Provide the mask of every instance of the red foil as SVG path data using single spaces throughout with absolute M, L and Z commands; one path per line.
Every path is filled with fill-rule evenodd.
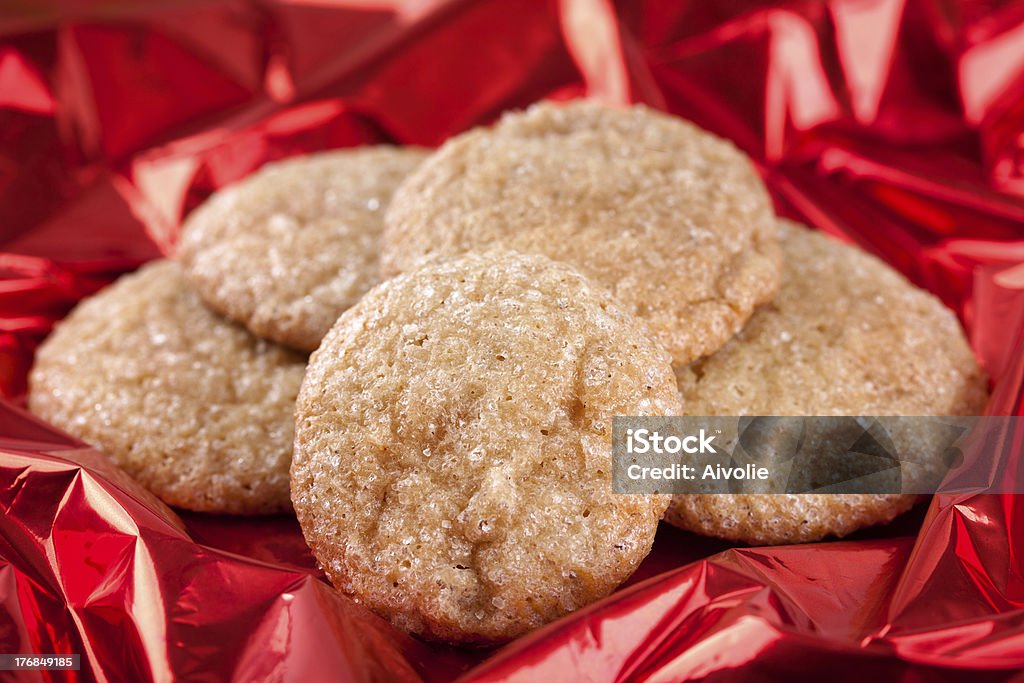
M 430 144 L 538 99 L 590 95 L 611 102 L 641 101 L 683 116 L 733 140 L 755 159 L 782 214 L 803 220 L 881 256 L 957 311 L 994 383 L 990 414 L 1024 415 L 1024 4 L 991 1 L 833 0 L 826 2 L 612 2 L 608 0 L 355 2 L 320 0 L 85 3 L 53 0 L 43 3 L 8 3 L 0 11 L 0 388 L 8 399 L 0 404 L 0 653 L 79 653 L 83 671 L 26 674 L 25 680 L 467 680 L 767 680 L 826 676 L 831 680 L 1021 680 L 1024 666 L 1024 502 L 1018 495 L 939 496 L 893 523 L 837 542 L 749 550 L 662 527 L 652 553 L 626 587 L 609 598 L 496 651 L 463 651 L 408 638 L 332 589 L 317 571 L 293 518 L 241 519 L 172 512 L 88 448 L 18 409 L 35 346 L 75 302 L 131 268 L 172 248 L 181 217 L 210 193 L 270 160 L 316 150 L 383 141 Z M 1021 472 L 1024 433 L 1007 433 L 1004 442 Z

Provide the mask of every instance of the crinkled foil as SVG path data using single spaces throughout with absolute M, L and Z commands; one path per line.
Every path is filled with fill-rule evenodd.
M 91 450 L 20 410 L 34 348 L 74 303 L 125 271 L 172 248 L 180 218 L 212 191 L 273 159 L 310 151 L 382 141 L 429 144 L 541 98 L 565 99 L 587 94 L 614 103 L 640 101 L 678 114 L 731 139 L 755 159 L 783 215 L 806 221 L 881 256 L 957 311 L 994 383 L 990 414 L 1024 415 L 1024 3 L 928 0 L 832 0 L 820 2 L 613 2 L 602 0 L 547 2 L 230 0 L 77 2 L 5 2 L 0 9 L 0 387 L 7 398 L 0 406 L 0 653 L 79 653 L 83 671 L 25 673 L 24 680 L 172 681 L 483 680 L 896 680 L 1020 680 L 1024 666 L 1024 497 L 988 495 L 939 496 L 893 523 L 838 542 L 744 549 L 663 527 L 652 553 L 628 585 L 611 597 L 496 651 L 465 651 L 410 639 L 331 588 L 318 573 L 293 518 L 245 519 L 173 513 Z M 1004 452 L 1021 459 L 1024 434 L 1006 433 Z

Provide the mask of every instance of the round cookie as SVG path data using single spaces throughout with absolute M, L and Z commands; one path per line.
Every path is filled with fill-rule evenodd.
M 341 312 L 353 304 L 379 281 L 379 256 L 383 214 L 395 188 L 427 155 L 423 149 L 379 146 L 320 153 L 269 164 L 241 182 L 218 191 L 186 219 L 177 249 L 188 281 L 211 308 L 240 323 L 256 335 L 300 350 L 313 351 Z
M 630 575 L 649 551 L 668 497 L 614 494 L 611 479 L 611 432 L 613 415 L 674 415 L 681 409 L 668 355 L 603 291 L 570 267 L 537 255 L 491 252 L 441 260 L 380 285 L 340 318 L 313 356 L 297 402 L 295 454 L 292 466 L 292 500 L 307 542 L 334 585 L 407 631 L 443 641 L 478 644 L 505 641 L 605 596 Z
M 857 249 L 787 221 L 780 221 L 779 231 L 785 262 L 782 285 L 776 299 L 756 312 L 741 332 L 715 355 L 676 370 L 685 410 L 688 415 L 938 415 L 978 415 L 987 400 L 987 383 L 953 313 L 932 295 L 915 287 L 882 261 Z M 752 544 L 773 544 L 814 541 L 831 535 L 843 536 L 865 526 L 887 522 L 913 505 L 917 496 L 886 494 L 774 494 L 770 495 L 675 495 L 665 520 L 684 529 Z
M 282 512 L 290 509 L 288 477 L 292 446 L 294 402 L 304 373 L 304 357 L 253 336 L 209 311 L 187 288 L 177 263 L 165 260 L 150 264 L 79 304 L 40 347 L 30 377 L 29 408 L 45 420 L 105 452 L 114 462 L 169 504 L 195 511 L 250 514 Z
M 547 256 L 574 265 L 595 282 L 609 288 L 624 309 L 641 319 L 678 364 L 714 352 L 741 328 L 756 306 L 771 299 L 778 286 L 780 266 L 771 201 L 748 159 L 730 143 L 677 118 L 640 106 L 620 110 L 584 100 L 566 105 L 542 103 L 520 112 L 505 115 L 493 129 L 477 128 L 448 141 L 400 186 L 386 215 L 382 265 L 385 275 L 408 270 L 425 258 L 439 254 L 451 255 L 494 245 Z

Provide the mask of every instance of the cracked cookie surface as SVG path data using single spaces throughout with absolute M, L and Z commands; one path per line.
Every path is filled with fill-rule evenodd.
M 397 185 L 426 157 L 426 149 L 376 146 L 319 153 L 268 164 L 246 179 L 218 191 L 187 217 L 177 249 L 189 282 L 211 308 L 244 325 L 256 335 L 304 351 L 312 351 L 340 314 L 379 281 L 379 254 L 384 212 Z
M 407 631 L 443 641 L 480 644 L 505 641 L 607 595 L 632 573 L 649 551 L 668 497 L 613 494 L 611 478 L 611 432 L 613 415 L 677 415 L 680 405 L 668 354 L 645 336 L 642 326 L 572 268 L 537 255 L 491 252 L 445 259 L 381 284 L 342 316 L 313 356 L 298 399 L 291 496 L 307 541 L 332 583 Z
M 477 128 L 448 141 L 401 184 L 386 215 L 381 269 L 387 275 L 409 270 L 425 258 L 498 246 L 547 256 L 573 265 L 594 281 L 610 290 L 625 310 L 639 318 L 679 364 L 718 350 L 745 322 L 757 305 L 769 300 L 778 288 L 780 265 L 772 206 L 765 189 L 749 160 L 732 144 L 682 120 L 641 106 L 618 110 L 585 100 L 565 105 L 542 103 L 521 112 L 507 114 L 492 128 Z

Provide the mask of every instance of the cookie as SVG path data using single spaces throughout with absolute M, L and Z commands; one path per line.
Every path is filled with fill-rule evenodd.
M 595 282 L 609 288 L 622 307 L 645 322 L 653 336 L 680 364 L 713 352 L 741 328 L 756 306 L 771 299 L 778 286 L 780 264 L 771 203 L 749 160 L 730 143 L 681 120 L 640 106 L 619 110 L 584 100 L 566 105 L 540 103 L 523 112 L 506 114 L 493 129 L 475 129 L 448 141 L 401 184 L 386 215 L 381 269 L 388 275 L 408 270 L 424 259 L 439 254 L 451 255 L 494 245 L 548 256 L 574 265 Z
M 630 575 L 650 549 L 667 497 L 613 494 L 611 478 L 611 432 L 613 415 L 676 415 L 680 407 L 669 358 L 607 294 L 570 267 L 537 255 L 490 252 L 441 260 L 379 285 L 340 318 L 313 356 L 297 402 L 295 454 L 292 467 L 292 500 L 307 542 L 334 585 L 410 633 L 450 642 L 478 644 L 502 642 L 605 596 Z
M 675 370 L 687 415 L 978 415 L 987 399 L 987 382 L 972 353 L 955 316 L 932 295 L 917 288 L 883 262 L 855 248 L 783 220 L 779 228 L 785 264 L 781 289 L 774 301 L 758 310 L 740 333 L 715 355 Z M 889 494 L 812 494 L 774 495 L 681 495 L 674 497 L 665 520 L 685 529 L 755 545 L 813 541 L 829 536 L 843 536 L 860 528 L 889 521 L 912 506 L 916 496 Z
M 190 284 L 210 307 L 247 327 L 253 334 L 301 350 L 312 351 L 340 314 L 379 281 L 379 254 L 383 215 L 392 194 L 401 180 L 420 163 L 426 152 L 420 149 L 379 146 L 321 153 L 269 164 L 239 183 L 220 190 L 188 217 L 181 234 L 177 252 Z
M 168 504 L 202 512 L 258 514 L 290 510 L 288 478 L 292 446 L 294 402 L 304 373 L 305 357 L 259 339 L 206 309 L 186 286 L 177 263 L 165 260 L 150 264 L 79 304 L 40 347 L 30 377 L 29 409 L 47 421 L 105 452 L 112 460 Z

